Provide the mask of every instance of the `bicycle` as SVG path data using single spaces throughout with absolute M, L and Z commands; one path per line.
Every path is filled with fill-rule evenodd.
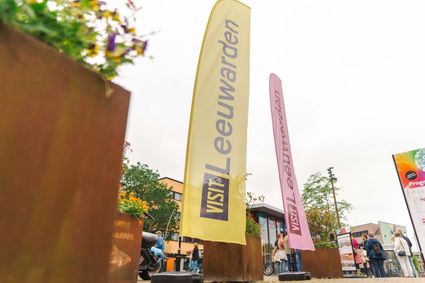
M 274 262 L 273 262 L 270 254 L 264 253 L 266 254 L 263 254 L 264 259 L 263 270 L 263 274 L 266 276 L 270 276 L 274 274 L 275 272 L 277 275 L 277 271 L 276 273 Z

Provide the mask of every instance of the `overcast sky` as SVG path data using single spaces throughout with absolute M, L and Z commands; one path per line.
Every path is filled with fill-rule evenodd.
M 413 232 L 392 159 L 392 154 L 425 147 L 424 114 L 423 107 L 425 98 L 425 1 L 359 0 L 355 1 L 291 0 L 262 1 L 246 0 L 251 9 L 251 70 L 247 160 L 247 172 L 252 173 L 248 178 L 246 190 L 265 195 L 265 202 L 282 209 L 272 129 L 268 89 L 268 75 L 274 71 L 282 80 L 289 132 L 298 184 L 301 189 L 310 174 L 320 171 L 326 175 L 326 168 L 333 166 L 341 190 L 340 197 L 353 204 L 356 209 L 349 214 L 349 223 L 353 225 L 381 221 L 406 225 L 410 236 Z M 130 157 L 133 162 L 138 161 L 158 170 L 162 175 L 183 181 L 186 144 L 194 82 L 198 58 L 209 13 L 215 2 L 211 0 L 134 0 L 144 8 L 138 14 L 138 33 L 160 32 L 150 37 L 149 53 L 154 59 L 139 59 L 134 66 L 125 67 L 116 81 L 132 92 L 132 98 L 126 139 L 132 144 L 133 152 Z

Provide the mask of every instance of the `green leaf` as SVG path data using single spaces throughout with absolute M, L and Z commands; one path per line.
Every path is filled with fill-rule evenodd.
M 17 11 L 18 13 L 18 8 L 14 0 L 0 0 L 0 21 L 3 22 L 9 22 L 16 17 Z
M 45 10 L 47 5 L 47 1 L 45 0 L 44 1 L 39 3 L 37 2 L 29 5 L 32 9 L 34 12 L 35 13 L 39 13 Z
M 24 23 L 19 26 L 25 31 L 32 34 L 38 33 L 42 33 L 47 35 L 53 37 L 57 36 L 58 33 L 54 30 L 53 29 L 49 29 L 49 27 L 45 25 L 41 22 L 37 22 L 39 23 Z

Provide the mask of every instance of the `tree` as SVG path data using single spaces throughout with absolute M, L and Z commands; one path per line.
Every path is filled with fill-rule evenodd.
M 133 192 L 140 198 L 148 203 L 149 207 L 149 213 L 154 219 L 145 218 L 143 230 L 153 232 L 159 230 L 165 231 L 169 220 L 170 222 L 168 229 L 170 231 L 176 231 L 178 226 L 178 205 L 173 199 L 171 188 L 159 182 L 158 180 L 160 176 L 158 172 L 153 170 L 147 165 L 138 163 L 134 165 L 129 165 L 128 160 L 124 158 L 123 173 L 121 180 L 123 190 L 127 192 Z
M 315 241 L 316 246 L 332 246 L 334 242 L 331 238 L 331 234 L 335 232 L 339 228 L 337 220 L 335 207 L 332 192 L 332 188 L 330 179 L 319 172 L 311 175 L 304 185 L 304 189 L 302 195 L 302 199 L 310 231 Z M 353 209 L 352 205 L 345 201 L 337 198 L 338 213 L 340 217 L 340 220 L 346 220 L 347 213 Z M 335 186 L 335 194 L 338 195 L 339 188 Z M 342 221 L 341 226 L 347 226 Z

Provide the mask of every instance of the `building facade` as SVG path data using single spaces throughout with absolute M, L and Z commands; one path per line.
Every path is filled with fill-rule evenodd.
M 284 215 L 284 211 L 264 203 L 252 204 L 248 209 L 253 215 L 255 219 L 261 226 L 261 237 L 263 248 L 264 256 L 271 255 L 278 233 L 285 228 Z M 183 182 L 167 177 L 159 179 L 160 182 L 171 188 L 172 197 L 179 206 L 180 210 L 182 205 L 183 186 Z M 165 242 L 165 254 L 176 254 L 178 249 L 178 231 L 166 231 L 168 236 Z M 182 237 L 181 246 L 181 253 L 186 254 L 192 250 L 194 241 L 200 243 L 200 249 L 203 249 L 202 243 L 202 239 L 195 239 L 187 237 Z M 180 211 L 176 212 L 176 216 L 179 217 Z
M 180 212 L 182 205 L 183 186 L 183 182 L 167 177 L 159 178 L 159 182 L 171 188 L 172 197 L 179 207 L 179 211 L 176 211 L 172 217 L 176 217 L 180 220 Z M 167 235 L 164 234 L 164 238 L 166 235 L 165 247 L 164 252 L 167 254 L 177 254 L 178 250 L 178 240 L 179 236 L 178 231 L 166 231 Z M 202 240 L 188 237 L 182 237 L 181 242 L 181 254 L 188 254 L 192 251 L 194 242 L 195 243 L 196 241 L 199 245 L 199 249 L 202 250 L 203 249 Z
M 378 221 L 378 224 L 374 223 L 369 223 L 350 227 L 351 229 L 352 237 L 356 239 L 360 244 L 362 241 L 362 235 L 364 234 L 368 235 L 369 233 L 373 233 L 378 240 L 383 244 L 384 248 L 386 247 L 389 249 L 393 248 L 393 243 L 391 238 L 396 228 L 398 228 L 402 230 L 405 235 L 407 231 L 405 226 L 381 221 Z
M 284 212 L 283 210 L 274 207 L 265 203 L 252 204 L 254 205 L 249 206 L 249 211 L 253 214 L 254 218 L 261 226 L 261 238 L 263 250 L 263 254 L 265 258 L 271 259 L 272 252 L 277 238 L 278 234 L 285 229 Z

